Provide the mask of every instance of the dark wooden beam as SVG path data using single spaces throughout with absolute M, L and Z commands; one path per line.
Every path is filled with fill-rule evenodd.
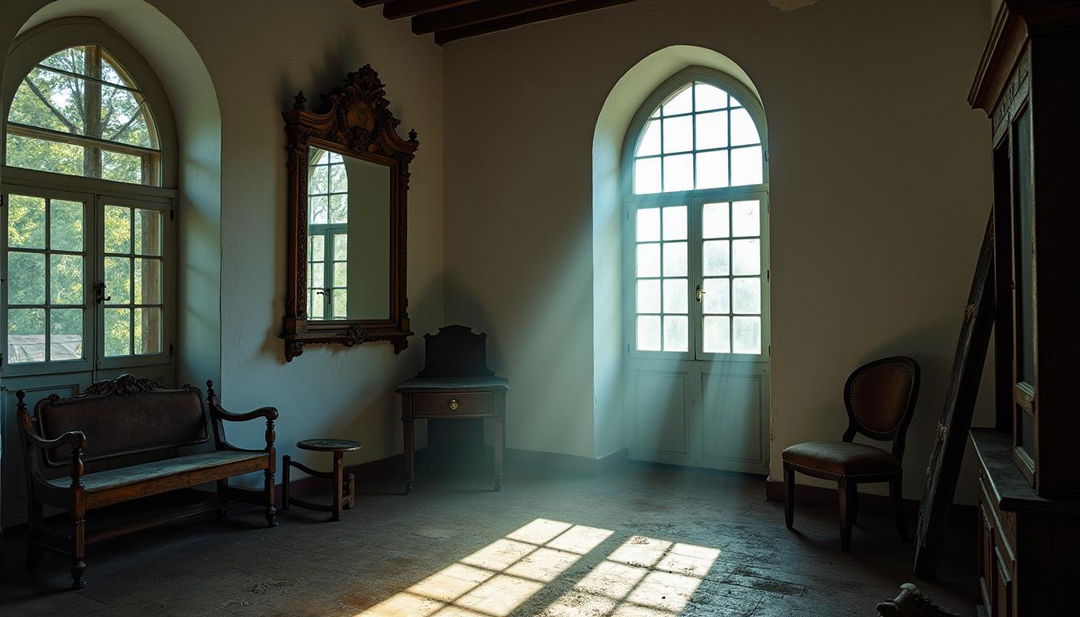
M 364 8 L 375 6 L 382 4 L 386 4 L 391 2 L 394 0 L 353 0 L 355 5 Z
M 576 1 L 517 14 L 507 17 L 485 21 L 462 27 L 440 30 L 435 33 L 435 42 L 440 45 L 452 41 L 546 20 L 628 3 L 636 0 L 576 0 Z M 414 19 L 414 32 L 416 31 Z
M 533 12 L 563 4 L 577 3 L 577 0 L 479 0 L 481 1 L 458 7 L 418 16 L 412 19 L 412 29 L 415 34 L 422 34 L 450 30 Z
M 409 17 L 446 9 L 454 8 L 476 2 L 478 0 L 398 0 L 385 3 L 383 13 L 386 19 L 395 19 Z

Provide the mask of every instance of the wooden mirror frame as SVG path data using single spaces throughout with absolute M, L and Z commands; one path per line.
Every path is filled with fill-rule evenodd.
M 307 110 L 303 92 L 298 93 L 292 110 L 283 113 L 287 137 L 288 209 L 287 295 L 282 334 L 287 362 L 300 355 L 305 344 L 341 344 L 349 346 L 371 341 L 390 341 L 398 354 L 408 346 L 407 336 L 412 335 L 407 308 L 406 265 L 407 201 L 410 163 L 419 144 L 415 130 L 410 132 L 407 142 L 396 133 L 400 121 L 389 111 L 383 83 L 369 64 L 348 74 L 341 85 L 322 97 L 325 112 L 319 113 Z M 390 203 L 389 316 L 382 319 L 309 320 L 307 313 L 308 180 L 309 148 L 314 147 L 390 167 Z

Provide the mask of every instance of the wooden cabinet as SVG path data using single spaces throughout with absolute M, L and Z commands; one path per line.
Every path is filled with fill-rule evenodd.
M 1080 0 L 1004 0 L 997 16 L 968 101 L 987 112 L 992 122 L 994 213 L 995 377 L 996 427 L 970 431 L 980 467 L 979 588 L 983 611 L 993 617 L 1016 617 L 1073 614 L 1072 596 L 1080 584 L 1074 553 L 1080 544 L 1080 477 L 1072 457 L 1080 444 L 1080 278 L 1075 256 L 1075 238 L 1080 222 L 1075 178 L 1080 169 L 1080 19 Z

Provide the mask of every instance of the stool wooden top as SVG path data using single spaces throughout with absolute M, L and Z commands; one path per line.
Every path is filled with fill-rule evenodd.
M 349 440 L 333 439 L 311 439 L 297 442 L 296 446 L 300 449 L 315 451 L 355 451 L 361 449 L 361 444 L 357 442 Z

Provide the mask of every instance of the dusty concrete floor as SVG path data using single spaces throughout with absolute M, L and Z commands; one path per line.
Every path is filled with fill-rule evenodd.
M 784 529 L 782 504 L 765 502 L 762 478 L 631 463 L 597 478 L 552 478 L 510 470 L 501 493 L 492 492 L 485 476 L 434 468 L 422 469 L 412 496 L 402 496 L 398 482 L 366 482 L 357 506 L 340 523 L 321 523 L 323 515 L 293 508 L 282 514 L 277 529 L 258 528 L 263 516 L 256 510 L 236 509 L 226 521 L 203 517 L 124 537 L 89 547 L 86 590 L 68 592 L 67 564 L 61 556 L 47 555 L 37 573 L 23 573 L 23 536 L 5 538 L 5 561 L 0 567 L 0 613 L 3 617 L 69 615 L 122 617 L 127 615 L 198 616 L 426 617 L 567 615 L 596 616 L 872 616 L 877 602 L 894 596 L 901 582 L 910 581 L 911 543 L 901 543 L 887 515 L 861 512 L 851 554 L 840 553 L 836 509 L 801 507 L 796 511 L 796 534 Z M 919 586 L 940 604 L 964 615 L 973 615 L 975 530 L 953 531 L 939 582 Z

